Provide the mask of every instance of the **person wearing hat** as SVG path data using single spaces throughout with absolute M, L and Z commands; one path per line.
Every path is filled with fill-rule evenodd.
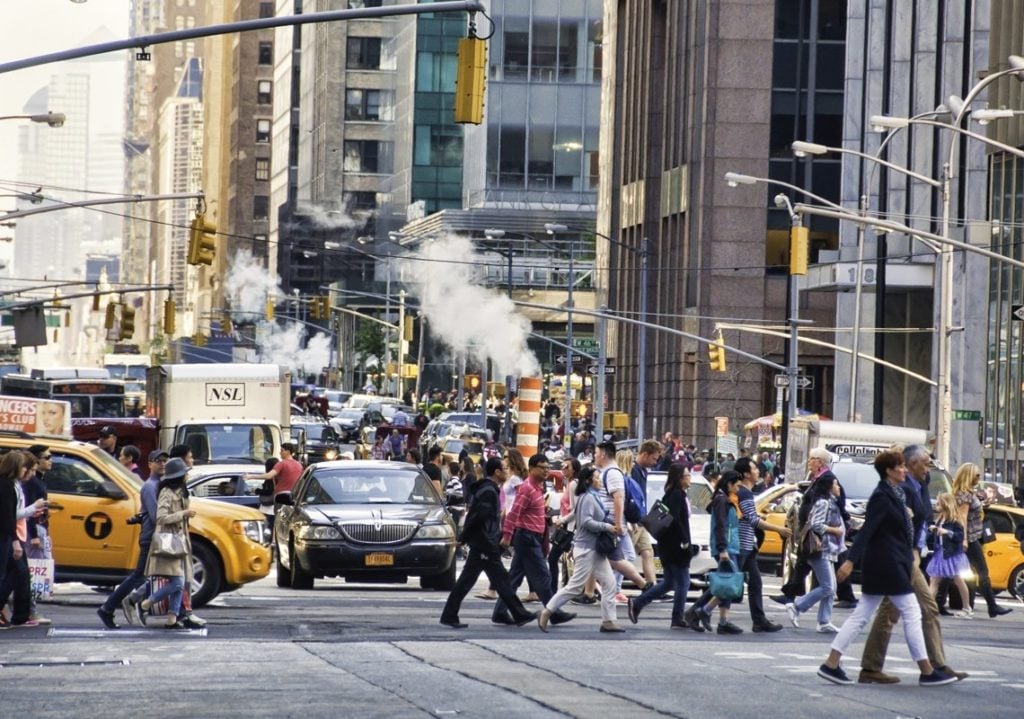
M 186 551 L 183 557 L 170 557 L 150 551 L 144 572 L 148 576 L 164 577 L 167 581 L 147 598 L 135 605 L 140 623 L 145 624 L 147 615 L 153 605 L 166 598 L 168 602 L 164 629 L 184 629 L 188 627 L 177 618 L 181 608 L 185 578 L 191 576 L 191 546 L 188 531 L 188 520 L 196 516 L 196 510 L 189 508 L 189 495 L 184 482 L 189 468 L 181 458 L 173 458 L 167 461 L 159 485 L 155 524 L 160 533 L 169 533 L 182 537 Z
M 134 570 L 115 589 L 96 612 L 107 630 L 119 628 L 114 619 L 114 610 L 119 606 L 123 609 L 126 621 L 131 624 L 135 615 L 134 605 L 130 600 L 132 593 L 145 583 L 146 576 L 145 571 L 153 535 L 155 531 L 155 520 L 157 513 L 157 503 L 158 487 L 168 459 L 168 453 L 161 449 L 153 449 L 148 456 L 150 474 L 148 479 L 143 483 L 140 494 L 142 508 L 140 513 L 128 521 L 132 523 L 142 523 L 139 538 L 139 556 Z
M 99 431 L 99 438 L 96 444 L 113 457 L 117 459 L 117 440 L 118 438 L 116 430 L 113 426 L 105 425 Z

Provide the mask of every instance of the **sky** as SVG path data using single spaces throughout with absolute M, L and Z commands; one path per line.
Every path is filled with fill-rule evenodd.
M 0 0 L 0 62 L 28 58 L 84 45 L 86 39 L 105 26 L 110 40 L 128 37 L 129 0 L 89 0 L 85 3 L 68 0 Z M 24 104 L 35 91 L 48 83 L 51 75 L 60 72 L 67 64 L 52 64 L 0 74 L 0 116 L 22 114 Z M 18 120 L 0 121 L 0 179 L 14 179 L 17 167 L 16 146 Z M 11 209 L 11 201 L 0 197 L 0 208 Z M 110 111 L 119 117 L 123 113 L 123 104 L 119 104 Z M 120 51 L 121 55 L 127 57 L 128 51 Z

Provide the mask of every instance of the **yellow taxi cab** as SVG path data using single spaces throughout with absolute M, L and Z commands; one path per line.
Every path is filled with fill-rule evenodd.
M 1024 537 L 1024 509 L 1004 504 L 992 504 L 984 509 L 984 519 L 991 523 L 995 532 L 995 540 L 981 545 L 986 561 L 991 583 L 994 591 L 1007 591 L 1020 600 L 1024 595 L 1024 552 L 1022 552 L 1022 537 Z
M 49 526 L 55 562 L 56 581 L 75 581 L 98 586 L 114 586 L 134 569 L 138 560 L 140 524 L 127 522 L 141 511 L 141 479 L 118 463 L 112 456 L 97 446 L 72 440 L 33 436 L 22 432 L 0 432 L 0 453 L 15 449 L 27 450 L 33 444 L 46 444 L 52 456 L 53 466 L 44 477 L 49 499 Z M 198 514 L 189 523 L 193 551 L 192 602 L 195 607 L 203 606 L 219 593 L 265 577 L 271 566 L 270 546 L 265 535 L 265 517 L 258 510 L 194 497 L 190 505 Z
M 755 497 L 755 506 L 759 516 L 771 524 L 778 526 L 786 526 L 786 518 L 790 510 L 799 499 L 802 493 L 801 487 L 796 484 L 777 484 L 767 489 Z M 784 539 L 778 532 L 765 532 L 759 548 L 759 560 L 767 562 L 781 561 L 784 547 Z

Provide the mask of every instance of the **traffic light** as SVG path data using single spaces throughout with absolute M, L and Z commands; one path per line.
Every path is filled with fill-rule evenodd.
M 206 223 L 205 213 L 197 213 L 191 224 L 190 229 L 187 260 L 189 265 L 212 265 L 215 258 L 216 244 L 216 227 Z
M 275 308 L 273 299 L 268 298 L 266 302 L 265 312 L 265 316 L 267 321 L 273 321 L 275 316 Z
M 319 296 L 313 296 L 310 300 L 310 315 L 311 319 L 319 320 L 322 319 L 320 299 Z
M 808 228 L 800 226 L 795 226 L 791 228 L 790 239 L 790 275 L 806 275 L 808 270 L 808 256 L 809 232 Z
M 329 294 L 328 296 L 319 296 L 321 320 L 330 320 L 331 316 L 331 304 Z
M 710 369 L 717 372 L 726 372 L 726 359 L 725 355 L 724 342 L 721 331 L 718 331 L 715 343 L 708 345 L 708 350 Z
M 402 337 L 404 341 L 409 342 L 413 341 L 414 331 L 414 317 L 411 315 L 405 315 L 403 325 L 403 332 Z
M 459 40 L 457 51 L 457 65 L 454 110 L 454 122 L 466 124 L 481 124 L 483 118 L 486 71 L 486 45 L 484 40 L 473 37 L 467 37 Z
M 176 302 L 172 299 L 168 299 L 164 301 L 163 316 L 163 331 L 165 336 L 170 337 L 175 333 L 176 327 Z
M 122 305 L 121 320 L 119 335 L 119 339 L 123 340 L 132 338 L 135 330 L 135 316 L 136 312 L 134 308 L 129 305 Z
M 117 314 L 117 309 L 118 303 L 114 302 L 109 302 L 106 308 L 105 313 L 104 328 L 107 330 L 111 330 L 115 327 Z

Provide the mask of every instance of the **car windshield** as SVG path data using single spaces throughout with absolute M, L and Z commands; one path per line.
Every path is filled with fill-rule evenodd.
M 263 462 L 275 453 L 274 428 L 269 425 L 227 424 L 206 424 L 204 425 L 187 425 L 178 431 L 175 442 L 184 444 L 190 448 L 195 462 L 201 464 L 240 457 L 254 461 Z
M 427 476 L 415 468 L 404 470 L 366 469 L 334 469 L 318 471 L 308 482 L 304 495 L 304 501 L 308 504 L 437 504 L 440 500 L 433 485 Z
M 853 462 L 839 462 L 833 465 L 832 470 L 838 479 L 848 499 L 857 500 L 865 500 L 869 498 L 879 482 L 879 476 L 872 464 Z

